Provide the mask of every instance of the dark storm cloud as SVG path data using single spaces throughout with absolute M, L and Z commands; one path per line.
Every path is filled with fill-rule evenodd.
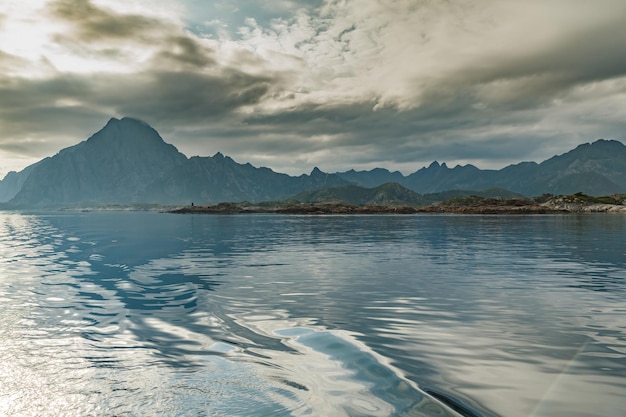
M 206 123 L 229 114 L 242 106 L 258 103 L 269 89 L 271 79 L 239 73 L 234 70 L 221 76 L 214 76 L 191 72 L 187 73 L 158 71 L 143 73 L 138 76 L 118 77 L 110 82 L 117 82 L 124 94 L 107 91 L 108 80 L 103 81 L 103 87 L 92 99 L 115 107 L 120 114 L 129 114 L 164 122 L 193 124 Z
M 376 101 L 342 105 L 309 104 L 278 114 L 250 116 L 246 119 L 250 134 L 268 133 L 263 137 L 240 139 L 238 147 L 231 141 L 230 146 L 233 151 L 243 155 L 251 143 L 259 154 L 269 155 L 277 151 L 297 159 L 298 152 L 311 154 L 329 149 L 335 149 L 323 158 L 329 169 L 343 170 L 358 166 L 402 166 L 405 172 L 411 172 L 434 160 L 472 162 L 480 167 L 486 160 L 500 167 L 509 163 L 530 160 L 540 161 L 549 156 L 567 151 L 572 146 L 599 138 L 587 136 L 590 129 L 585 128 L 578 132 L 569 126 L 549 131 L 532 129 L 533 125 L 543 118 L 546 107 L 528 108 L 502 107 L 474 108 L 474 96 L 459 96 L 454 100 L 444 100 L 424 106 L 402 111 L 389 107 L 373 110 Z M 626 121 L 607 121 L 602 122 L 602 130 L 618 136 L 626 129 Z M 238 137 L 245 137 L 245 132 L 237 132 Z M 270 132 L 276 134 L 279 139 L 273 138 Z M 597 120 L 589 116 L 591 124 Z M 567 145 L 554 146 L 559 142 Z
M 83 139 L 103 120 L 102 112 L 87 106 L 59 106 L 58 102 L 87 96 L 92 90 L 86 78 L 66 75 L 44 80 L 36 80 L 21 78 L 0 78 L 0 144 L 1 149 L 14 152 L 24 156 L 28 155 L 40 157 L 56 153 L 61 148 L 55 140 L 59 137 L 66 136 Z
M 423 118 L 419 110 L 399 112 L 394 109 L 387 108 L 373 111 L 374 102 L 340 106 L 319 106 L 309 105 L 294 111 L 262 117 L 249 118 L 245 121 L 259 131 L 270 129 L 280 126 L 283 133 L 291 132 L 295 136 L 304 138 L 319 135 L 333 135 L 332 145 L 343 147 L 370 144 L 376 147 L 390 147 L 402 146 L 408 138 L 448 129 L 452 127 L 449 120 L 443 115 L 439 115 L 439 122 L 433 117 Z M 329 143 L 309 141 L 310 150 L 324 149 Z M 468 123 L 468 119 L 464 123 L 457 118 L 452 122 L 458 125 Z
M 375 142 L 394 142 L 403 143 L 408 138 L 425 137 L 447 131 L 468 129 L 484 124 L 484 111 L 474 109 L 461 99 L 446 106 L 426 106 L 403 111 L 388 107 L 374 110 L 376 100 L 366 102 L 340 105 L 316 104 L 307 104 L 292 110 L 275 114 L 251 116 L 244 121 L 259 131 L 275 129 L 279 127 L 284 132 L 291 132 L 300 136 L 307 136 L 319 134 L 339 134 L 343 137 L 332 144 L 347 145 Z M 503 122 L 516 117 L 511 113 Z
M 567 83 L 582 83 L 603 80 L 626 75 L 626 34 L 623 29 L 626 22 L 626 16 L 617 16 L 613 20 L 586 30 L 569 37 L 550 48 L 540 49 L 539 52 L 529 57 L 522 57 L 508 66 L 507 70 L 515 75 L 515 67 L 523 74 L 552 73 L 561 74 L 563 80 Z
M 24 157 L 32 157 L 41 158 L 55 154 L 62 148 L 75 144 L 88 137 L 101 127 L 104 119 L 102 113 L 86 108 L 77 106 L 73 107 L 61 108 L 54 106 L 39 105 L 31 108 L 26 112 L 12 111 L 4 112 L 0 120 L 2 124 L 0 140 L 0 149 L 11 152 Z M 65 138 L 71 138 L 64 142 Z
M 65 114 L 65 120 L 84 116 L 84 113 L 105 114 L 101 109 L 113 109 L 116 115 L 131 115 L 149 120 L 157 120 L 161 123 L 183 123 L 192 124 L 205 123 L 227 115 L 239 107 L 256 103 L 267 93 L 271 79 L 256 77 L 234 71 L 221 76 L 212 76 L 207 74 L 155 71 L 149 71 L 136 74 L 120 74 L 62 75 L 46 80 L 13 79 L 9 84 L 0 86 L 0 93 L 4 98 L 0 103 L 3 135 L 17 137 L 22 132 L 35 132 L 51 127 L 45 122 L 51 120 L 41 115 L 54 113 L 57 117 Z M 71 106 L 57 105 L 66 101 L 80 103 L 80 114 Z M 66 130 L 61 123 L 52 126 Z
M 449 111 L 433 115 L 431 109 L 425 110 L 416 109 L 402 112 L 389 108 L 373 111 L 374 102 L 339 106 L 317 105 L 310 104 L 288 112 L 263 116 L 252 116 L 244 119 L 245 124 L 238 128 L 229 128 L 225 131 L 212 131 L 212 136 L 228 137 L 228 151 L 241 155 L 246 154 L 252 148 L 256 153 L 265 155 L 280 154 L 286 159 L 298 158 L 303 155 L 326 151 L 332 149 L 339 159 L 350 158 L 351 163 L 366 163 L 378 161 L 395 162 L 421 161 L 427 156 L 425 152 L 428 146 L 442 139 L 453 139 L 452 131 L 457 133 L 480 124 L 470 112 L 462 117 L 449 118 Z M 452 148 L 457 145 L 448 140 L 446 147 Z M 342 168 L 349 169 L 348 163 L 344 163 Z M 431 153 L 428 157 L 438 153 Z

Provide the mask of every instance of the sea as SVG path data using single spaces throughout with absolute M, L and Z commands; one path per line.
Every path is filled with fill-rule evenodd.
M 620 214 L 513 215 L 458 215 L 436 214 L 400 215 L 180 215 L 155 212 L 63 211 L 42 213 L 0 212 L 0 416 L 258 416 L 537 417 L 626 417 L 626 215 Z

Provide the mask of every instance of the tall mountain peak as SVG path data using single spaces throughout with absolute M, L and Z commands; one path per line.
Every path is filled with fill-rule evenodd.
M 30 170 L 13 175 L 5 182 L 0 181 L 0 201 L 8 201 L 9 207 L 50 207 L 88 205 L 149 203 L 168 204 L 180 204 L 192 201 L 212 203 L 243 200 L 262 201 L 286 198 L 305 190 L 333 186 L 346 185 L 347 181 L 334 174 L 326 174 L 315 168 L 310 176 L 291 177 L 285 174 L 278 174 L 267 168 L 256 168 L 249 164 L 241 165 L 219 151 L 212 157 L 196 157 L 189 159 L 170 144 L 166 143 L 154 129 L 141 120 L 130 118 L 110 118 L 103 128 L 84 141 L 65 149 L 33 166 Z
M 609 140 L 605 139 L 598 139 L 591 144 L 591 146 L 600 146 L 608 148 L 622 149 L 626 147 L 623 143 L 616 140 L 610 139 Z
M 148 142 L 160 142 L 165 143 L 157 131 L 145 122 L 138 119 L 127 117 L 121 119 L 111 118 L 104 127 L 89 138 L 86 142 L 93 142 L 104 141 L 108 142 L 119 141 Z
M 529 196 L 545 193 L 568 194 L 578 191 L 594 195 L 626 192 L 626 147 L 619 141 L 600 139 L 540 163 L 522 163 L 497 170 L 481 170 L 471 165 L 457 166 L 453 169 L 436 161 L 407 176 L 381 168 L 364 171 L 351 170 L 344 173 L 324 173 L 316 166 L 310 173 L 295 177 L 276 173 L 268 168 L 256 168 L 249 164 L 240 164 L 218 151 L 213 157 L 188 158 L 162 139 L 158 132 L 143 121 L 130 117 L 109 119 L 105 126 L 86 140 L 28 167 L 20 172 L 7 175 L 0 183 L 0 201 L 5 201 L 12 207 L 56 207 L 68 205 L 153 203 L 174 204 L 186 203 L 190 201 L 214 203 L 222 201 L 260 201 L 287 198 L 303 191 L 355 184 L 372 188 L 385 183 L 394 182 L 420 193 L 432 193 L 454 189 L 479 190 L 494 187 L 504 188 Z
M 172 145 L 166 143 L 156 131 L 146 123 L 132 118 L 117 119 L 112 117 L 103 128 L 84 141 L 62 150 L 56 155 L 45 160 L 25 178 L 22 185 L 13 200 L 17 204 L 27 205 L 34 204 L 44 205 L 71 204 L 78 202 L 118 203 L 123 202 L 152 202 L 158 198 L 158 193 L 151 193 L 147 190 L 153 182 L 162 178 L 168 172 L 185 163 L 187 158 Z

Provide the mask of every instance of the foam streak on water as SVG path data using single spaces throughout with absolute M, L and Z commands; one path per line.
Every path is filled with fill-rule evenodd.
M 604 215 L 515 217 L 447 216 L 178 216 L 156 213 L 2 213 L 0 221 L 0 413 L 9 416 L 423 416 L 569 416 L 621 416 L 626 406 L 626 326 L 625 217 Z

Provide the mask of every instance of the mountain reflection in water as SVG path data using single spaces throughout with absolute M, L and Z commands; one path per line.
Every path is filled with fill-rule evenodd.
M 36 214 L 0 213 L 0 415 L 56 415 L 367 416 L 600 416 L 621 416 L 626 406 L 626 320 L 625 217 L 620 215 L 546 216 L 454 216 L 439 215 L 383 216 L 185 216 L 132 212 L 58 213 Z

